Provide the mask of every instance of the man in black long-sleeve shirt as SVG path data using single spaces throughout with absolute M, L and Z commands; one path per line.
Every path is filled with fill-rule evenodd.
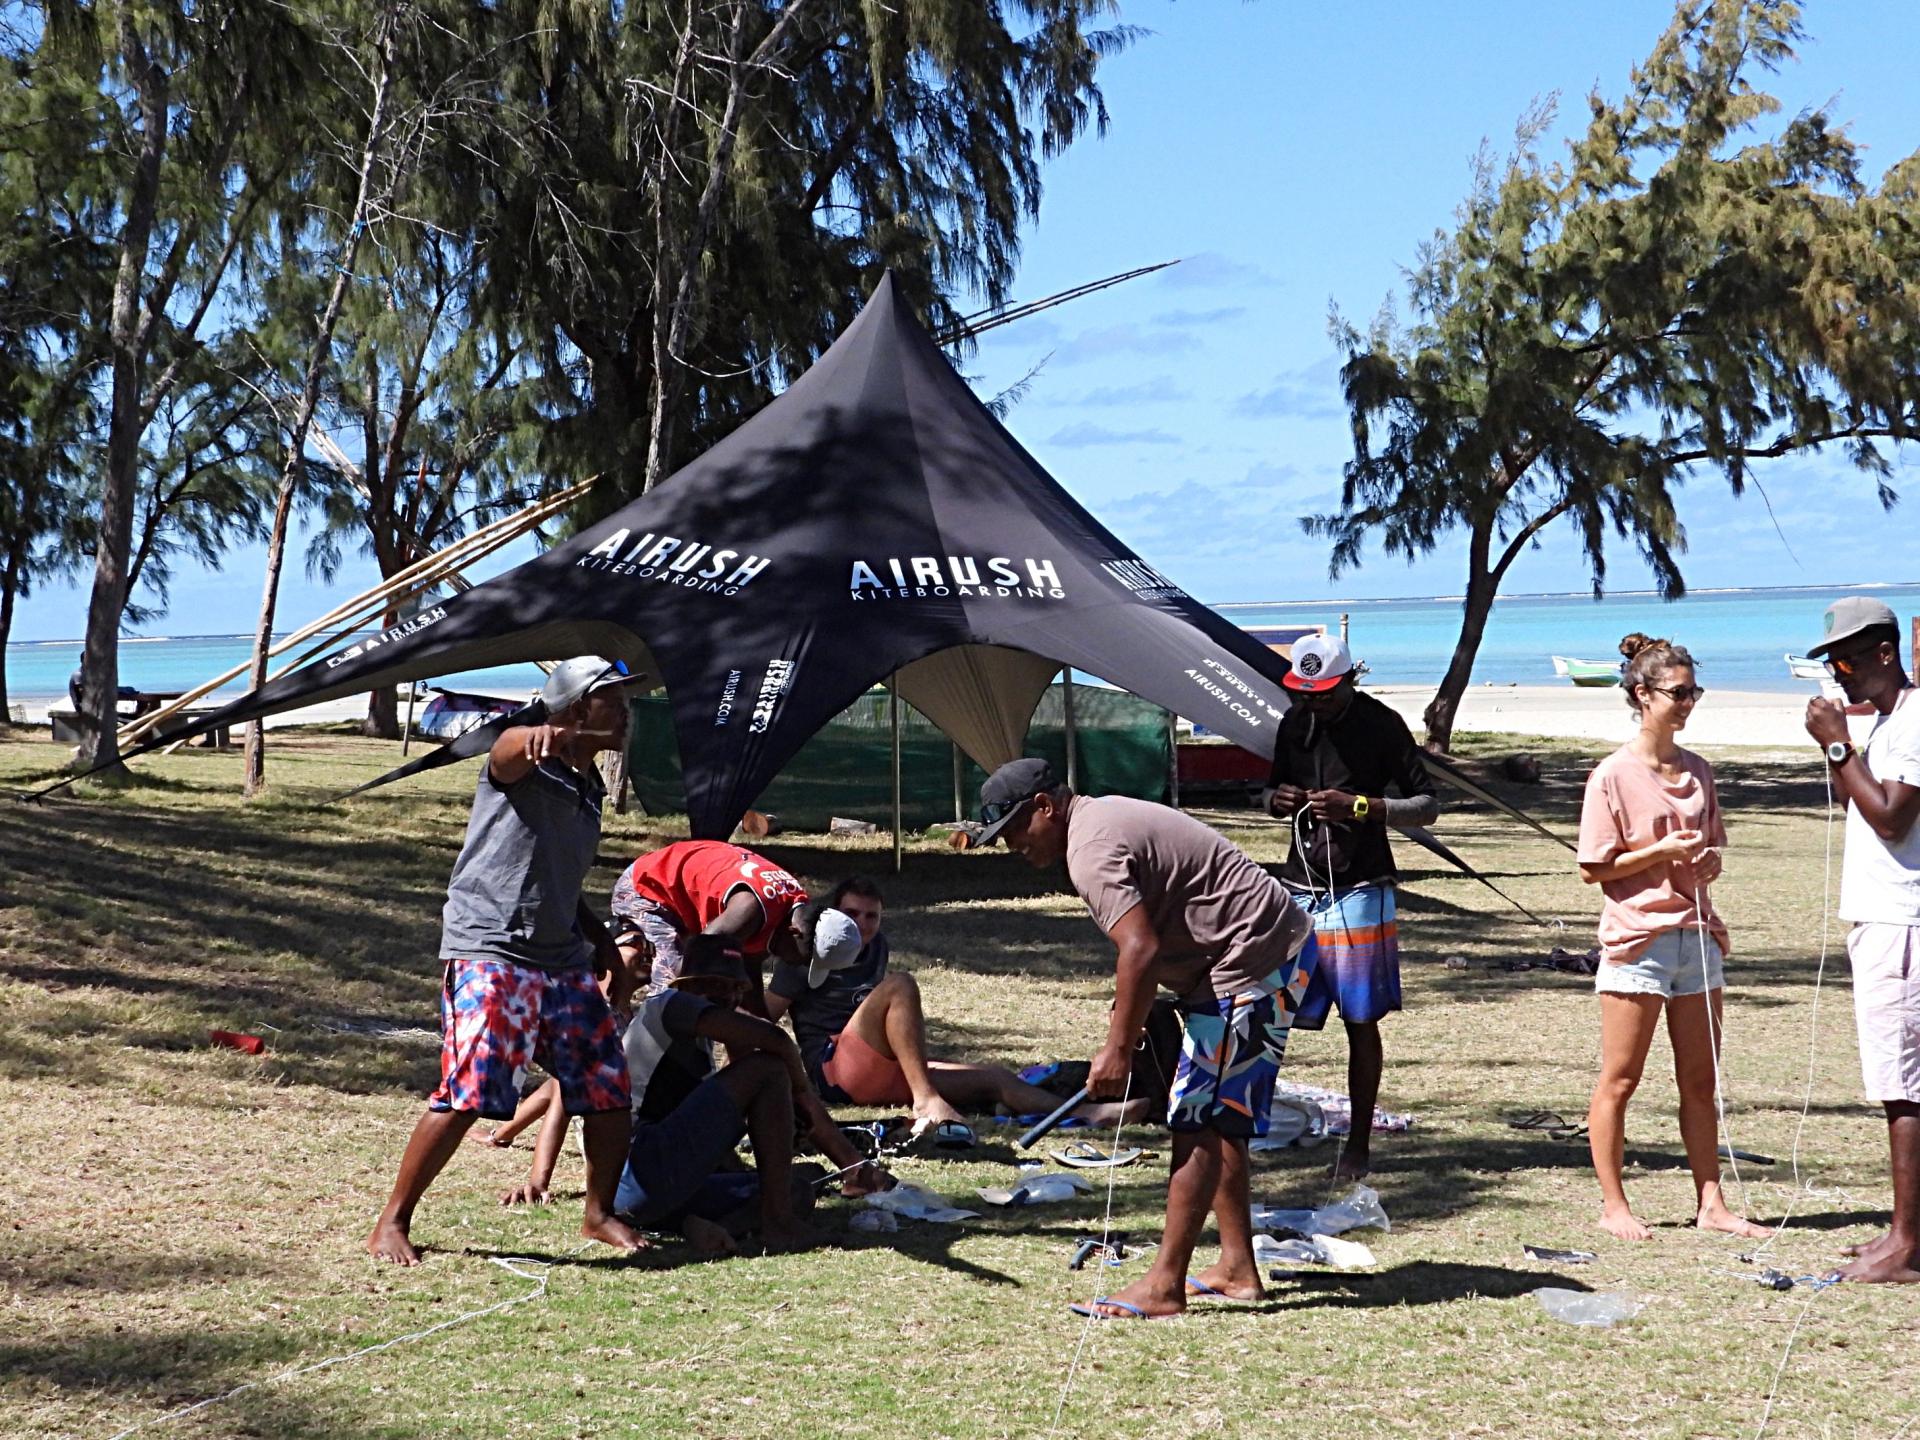
M 1318 1029 L 1337 1006 L 1349 1040 L 1348 1086 L 1352 1104 L 1352 1131 L 1335 1166 L 1337 1174 L 1358 1178 L 1369 1170 L 1371 1122 L 1385 1062 L 1378 1021 L 1401 1006 L 1395 895 L 1396 872 L 1386 827 L 1430 824 L 1438 815 L 1438 802 L 1419 747 L 1404 721 L 1384 703 L 1358 691 L 1356 674 L 1344 641 L 1312 635 L 1293 646 L 1292 669 L 1282 682 L 1292 693 L 1292 704 L 1279 729 L 1268 797 L 1270 814 L 1293 821 L 1293 835 L 1281 879 L 1314 918 L 1321 962 L 1293 1024 Z

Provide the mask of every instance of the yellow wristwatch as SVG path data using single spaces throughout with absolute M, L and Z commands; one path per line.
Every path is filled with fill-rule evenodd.
M 1365 795 L 1358 795 L 1353 802 L 1352 813 L 1355 820 L 1367 820 L 1370 810 L 1370 801 Z

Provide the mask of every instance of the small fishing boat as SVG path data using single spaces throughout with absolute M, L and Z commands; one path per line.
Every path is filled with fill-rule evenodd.
M 1596 661 L 1555 655 L 1550 657 L 1556 674 L 1569 679 L 1576 687 L 1595 687 L 1616 685 L 1620 682 L 1622 667 L 1619 661 Z
M 1788 652 L 1784 658 L 1791 677 L 1797 680 L 1824 682 L 1831 678 L 1824 662 Z

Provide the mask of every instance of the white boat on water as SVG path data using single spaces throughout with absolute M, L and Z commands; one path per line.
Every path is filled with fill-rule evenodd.
M 1619 684 L 1622 667 L 1620 661 L 1595 661 L 1555 655 L 1550 657 L 1556 674 L 1570 680 L 1575 686 L 1584 687 L 1612 686 Z
M 1787 652 L 1784 658 L 1791 677 L 1797 680 L 1824 682 L 1831 678 L 1824 662 Z

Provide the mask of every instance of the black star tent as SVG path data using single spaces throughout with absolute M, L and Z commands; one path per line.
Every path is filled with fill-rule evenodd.
M 598 652 L 664 684 L 672 707 L 693 834 L 723 838 L 809 736 L 877 682 L 895 676 L 898 693 L 988 770 L 1019 754 L 1037 701 L 1063 664 L 1099 676 L 1267 756 L 1285 706 L 1284 661 L 1156 571 L 1072 498 L 979 401 L 919 325 L 887 276 L 850 327 L 808 372 L 739 429 L 640 499 L 531 561 L 282 677 L 150 745 L 372 688 L 465 669 Z

